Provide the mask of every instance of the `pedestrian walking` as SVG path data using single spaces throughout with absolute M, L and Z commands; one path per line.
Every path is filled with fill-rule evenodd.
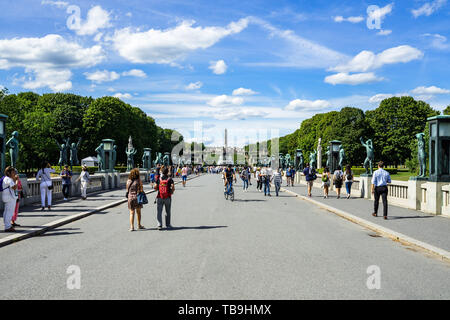
M 328 167 L 325 167 L 322 174 L 322 186 L 324 194 L 324 199 L 327 199 L 328 197 L 329 192 L 329 188 L 331 184 L 331 178 L 330 171 Z
M 76 182 L 81 181 L 81 196 L 82 200 L 86 200 L 87 198 L 87 189 L 88 185 L 90 182 L 90 176 L 88 171 L 87 166 L 83 166 L 80 175 L 76 181 Z
M 188 173 L 188 169 L 186 165 L 185 164 L 182 170 L 181 169 L 182 183 L 183 187 L 187 186 L 186 185 Z
M 312 197 L 312 189 L 314 181 L 315 179 L 316 181 L 317 177 L 315 169 L 309 166 L 311 165 L 307 164 L 306 165 L 306 166 L 303 172 L 303 173 L 305 176 L 306 184 L 307 182 L 308 197 Z
M 41 211 L 45 210 L 46 197 L 47 199 L 47 203 L 49 212 L 51 209 L 52 201 L 52 197 L 53 183 L 51 177 L 51 173 L 55 173 L 55 171 L 48 162 L 43 162 L 41 168 L 38 172 L 36 176 L 36 181 L 40 181 L 41 206 Z
M 72 171 L 69 170 L 69 166 L 65 164 L 64 168 L 65 169 L 61 171 L 60 175 L 62 179 L 62 191 L 64 198 L 65 201 L 67 201 L 70 195 L 70 191 L 72 182 L 71 180 L 73 175 Z
M 345 180 L 345 185 L 347 194 L 347 198 L 348 200 L 351 196 L 351 189 L 353 182 L 353 173 L 350 165 L 347 165 L 346 167 L 344 176 Z
M 163 206 L 165 209 L 165 223 L 167 229 L 172 229 L 171 220 L 171 208 L 172 196 L 175 190 L 174 180 L 168 176 L 168 170 L 164 169 L 160 178 L 156 183 L 155 190 L 158 190 L 157 199 L 156 198 L 157 204 L 157 212 L 158 230 L 162 230 L 162 216 Z
M 282 169 L 280 168 L 273 173 L 273 180 L 275 188 L 276 195 L 278 198 L 282 182 Z
M 335 187 L 337 194 L 337 199 L 340 199 L 341 189 L 342 188 L 344 175 L 342 171 L 340 166 L 339 165 L 333 174 L 333 183 Z
M 246 192 L 248 191 L 249 183 L 249 177 L 250 175 L 248 167 L 245 166 L 240 175 L 243 182 L 243 191 Z
M 20 198 L 21 200 L 24 196 L 23 191 L 23 187 L 20 179 L 21 178 L 17 179 L 17 194 L 18 198 L 16 202 L 16 205 L 13 217 L 12 218 L 11 223 L 13 227 L 19 227 L 20 225 L 16 223 L 19 211 L 20 203 Z M 18 172 L 16 169 L 15 172 L 16 176 L 18 176 Z
M 267 166 L 263 168 L 261 174 L 263 179 L 264 189 L 264 195 L 267 196 L 271 196 L 270 191 L 270 184 L 272 180 L 273 171 L 271 167 L 269 165 L 265 165 Z
M 262 183 L 261 168 L 258 167 L 255 173 L 255 177 L 257 182 L 257 190 L 260 192 L 262 192 Z
M 2 200 L 4 204 L 3 221 L 4 219 L 5 232 L 15 232 L 15 228 L 12 224 L 12 220 L 14 213 L 17 201 L 17 194 L 16 192 L 18 187 L 17 185 L 18 175 L 17 177 L 14 167 L 8 166 L 4 172 L 4 176 L 0 179 L 1 183 L 2 191 Z
M 287 183 L 287 187 L 291 186 L 290 185 L 291 177 L 291 171 L 289 167 L 286 170 L 286 175 L 285 173 Z
M 291 177 L 290 182 L 291 182 L 291 186 L 294 187 L 294 182 L 296 173 L 296 169 L 295 171 L 294 167 L 290 166 L 291 167 L 287 170 L 290 170 Z
M 130 171 L 130 172 L 126 186 L 127 190 L 128 207 L 130 214 L 130 231 L 135 231 L 134 226 L 134 220 L 135 212 L 137 215 L 138 229 L 146 229 L 141 223 L 141 210 L 143 205 L 138 203 L 137 197 L 139 193 L 143 191 L 143 184 L 140 178 L 140 174 L 139 169 L 135 168 Z M 167 174 L 169 169 L 164 169 L 167 170 Z
M 383 203 L 383 216 L 385 220 L 387 220 L 388 214 L 388 202 L 387 198 L 388 194 L 388 183 L 391 183 L 391 178 L 389 173 L 384 168 L 384 164 L 382 160 L 378 164 L 378 169 L 373 173 L 372 182 L 372 193 L 375 197 L 374 206 L 374 212 L 372 215 L 377 218 L 380 195 Z

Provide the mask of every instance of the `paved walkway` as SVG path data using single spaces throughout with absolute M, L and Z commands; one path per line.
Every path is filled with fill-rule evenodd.
M 1 222 L 0 239 L 1 240 L 15 234 L 26 234 L 44 228 L 44 225 L 60 219 L 96 209 L 117 201 L 124 200 L 126 191 L 124 187 L 117 189 L 92 193 L 87 195 L 87 200 L 83 200 L 79 197 L 66 201 L 59 200 L 53 202 L 51 212 L 46 208 L 43 212 L 39 202 L 32 205 L 21 207 L 19 213 L 16 223 L 20 224 L 22 226 L 16 228 L 16 233 L 8 233 L 4 232 L 3 217 L 0 218 Z M 150 183 L 144 183 L 144 190 L 147 192 L 152 190 Z M 149 195 L 149 201 L 153 201 L 154 195 Z M 176 177 L 174 180 L 176 183 L 182 179 Z M 194 177 L 196 175 L 191 175 L 190 178 Z M 4 212 L 0 212 L 1 217 Z
M 450 251 L 450 218 L 440 216 L 430 215 L 419 211 L 403 208 L 389 204 L 388 213 L 389 220 L 382 219 L 383 211 L 381 198 L 379 207 L 378 218 L 371 215 L 373 211 L 373 200 L 353 197 L 349 199 L 345 199 L 347 195 L 344 188 L 342 189 L 341 198 L 337 199 L 336 192 L 330 191 L 328 200 L 323 198 L 323 190 L 318 188 L 313 188 L 312 193 L 312 199 L 317 201 L 347 212 L 351 214 L 408 236 L 415 239 L 429 244 L 445 250 Z M 282 187 L 303 196 L 307 196 L 307 190 L 306 186 L 300 185 L 288 188 L 284 182 Z M 274 190 L 271 194 L 275 195 Z

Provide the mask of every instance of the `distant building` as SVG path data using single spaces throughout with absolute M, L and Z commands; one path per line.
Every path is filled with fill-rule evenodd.
M 98 165 L 98 158 L 96 157 L 88 157 L 81 160 L 81 164 L 82 166 L 93 167 L 97 167 Z

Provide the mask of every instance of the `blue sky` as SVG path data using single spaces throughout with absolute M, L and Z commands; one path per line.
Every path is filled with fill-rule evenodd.
M 21 0 L 9 1 L 1 0 L 0 25 L 0 86 L 6 87 L 13 93 L 30 90 L 40 93 L 53 92 L 69 92 L 96 97 L 114 95 L 131 104 L 139 107 L 156 119 L 158 125 L 179 130 L 189 140 L 200 140 L 211 145 L 222 145 L 223 129 L 228 127 L 230 143 L 240 146 L 263 135 L 285 135 L 297 129 L 302 120 L 318 113 L 353 106 L 366 110 L 375 108 L 383 98 L 407 94 L 427 102 L 439 111 L 450 104 L 450 52 L 449 31 L 450 5 L 447 0 L 381 1 L 232 1 L 139 1 Z M 195 121 L 202 121 L 203 138 L 193 136 Z

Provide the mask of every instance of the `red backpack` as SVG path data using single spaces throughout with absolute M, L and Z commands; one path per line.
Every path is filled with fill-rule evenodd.
M 159 197 L 163 199 L 169 198 L 171 196 L 170 189 L 169 178 L 166 180 L 162 180 L 162 178 L 160 178 L 159 183 Z

